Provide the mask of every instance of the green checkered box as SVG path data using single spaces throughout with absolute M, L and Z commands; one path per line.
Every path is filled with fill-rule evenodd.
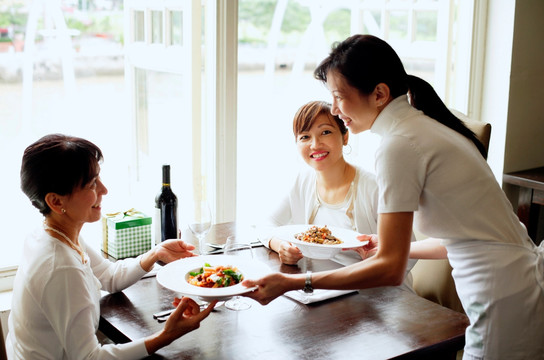
M 103 219 L 103 237 L 102 250 L 110 256 L 116 259 L 120 259 L 137 256 L 146 252 L 151 249 L 152 243 L 152 218 L 134 209 L 127 210 L 129 211 L 107 214 Z

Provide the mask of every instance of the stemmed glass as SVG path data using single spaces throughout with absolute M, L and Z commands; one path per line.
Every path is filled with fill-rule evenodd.
M 187 220 L 188 226 L 192 233 L 196 236 L 198 240 L 199 250 L 200 255 L 206 255 L 205 246 L 205 238 L 211 227 L 212 221 L 212 217 L 210 208 L 208 202 L 204 200 L 199 201 L 197 200 L 192 203 L 189 213 L 187 214 L 188 218 Z
M 224 250 L 224 255 L 236 256 L 240 258 L 253 259 L 253 249 L 249 243 L 238 243 L 235 236 L 229 236 L 225 245 Z M 239 296 L 234 296 L 233 298 L 225 302 L 225 307 L 231 310 L 239 311 L 249 309 L 252 305 Z

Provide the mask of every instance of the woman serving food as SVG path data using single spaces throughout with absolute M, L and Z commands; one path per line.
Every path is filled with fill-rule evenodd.
M 404 269 L 409 256 L 412 227 L 416 226 L 422 234 L 442 241 L 453 269 L 452 273 L 462 305 L 470 320 L 466 333 L 463 359 L 541 359 L 544 350 L 544 316 L 544 245 L 536 247 L 516 215 L 485 159 L 486 150 L 471 131 L 451 113 L 430 85 L 422 79 L 406 73 L 401 61 L 391 46 L 379 38 L 369 35 L 354 35 L 335 46 L 314 72 L 315 77 L 326 84 L 333 98 L 332 114 L 340 117 L 353 134 L 369 130 L 383 137 L 374 162 L 379 192 L 378 248 L 374 256 L 342 269 L 306 275 L 273 274 L 257 280 L 246 280 L 242 283 L 249 287 L 258 286 L 258 290 L 247 295 L 265 304 L 287 291 L 307 287 L 334 289 L 357 289 L 401 284 L 404 275 Z

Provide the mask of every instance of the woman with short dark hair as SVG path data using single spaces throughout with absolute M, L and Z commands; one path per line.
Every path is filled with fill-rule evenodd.
M 111 292 L 120 291 L 136 282 L 159 261 L 167 263 L 177 259 L 192 256 L 194 247 L 177 239 L 167 240 L 139 257 L 112 262 L 104 258 L 96 251 L 86 246 L 79 234 L 83 224 L 101 220 L 101 201 L 107 190 L 100 178 L 100 163 L 103 157 L 100 149 L 88 140 L 59 134 L 43 136 L 24 151 L 21 169 L 21 187 L 32 203 L 44 216 L 43 226 L 34 231 L 25 242 L 23 258 L 15 277 L 6 348 L 9 359 L 136 359 L 146 357 L 185 334 L 199 327 L 200 322 L 207 317 L 215 304 L 210 304 L 207 309 L 200 311 L 198 304 L 189 298 L 174 299 L 174 304 L 177 308 L 167 321 L 163 330 L 146 338 L 124 344 L 110 344 L 101 346 L 96 336 L 100 314 L 101 289 Z

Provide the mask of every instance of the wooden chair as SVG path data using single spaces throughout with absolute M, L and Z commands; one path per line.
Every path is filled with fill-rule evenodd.
M 455 288 L 455 284 L 451 275 L 452 267 L 447 259 L 435 260 L 430 260 L 420 259 L 412 269 L 411 271 L 413 278 L 413 287 L 418 295 L 446 307 L 459 312 L 464 312 L 462 306 Z M 491 132 L 491 124 L 471 120 L 463 114 L 455 110 L 451 110 L 457 117 L 464 121 L 467 127 L 471 129 L 488 150 Z

